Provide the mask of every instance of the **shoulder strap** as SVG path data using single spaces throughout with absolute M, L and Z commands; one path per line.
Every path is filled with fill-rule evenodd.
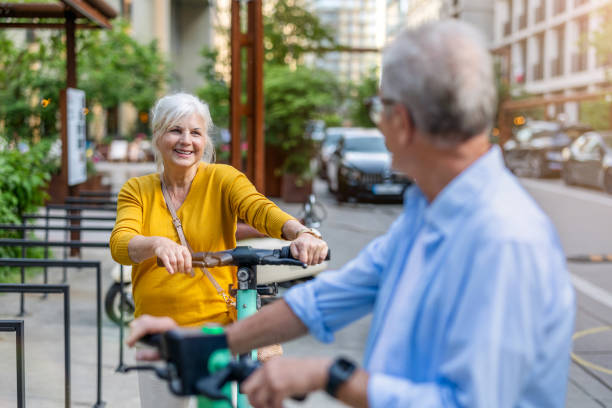
M 160 174 L 160 179 L 162 192 L 166 205 L 171 215 L 173 224 L 179 236 L 182 245 L 188 248 L 189 252 L 193 254 L 193 251 L 185 237 L 181 221 L 180 220 L 177 215 L 167 189 Z M 225 292 L 214 278 L 207 268 L 202 265 L 198 269 L 202 270 L 213 285 L 218 293 L 228 305 L 235 305 L 230 296 Z

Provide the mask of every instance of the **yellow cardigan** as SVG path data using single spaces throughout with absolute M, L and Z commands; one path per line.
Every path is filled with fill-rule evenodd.
M 181 220 L 186 238 L 195 252 L 206 251 L 217 251 L 234 248 L 236 244 L 235 237 L 237 217 L 243 220 L 261 232 L 280 239 L 284 222 L 294 218 L 281 210 L 272 202 L 258 192 L 245 175 L 228 165 L 201 163 L 184 202 L 176 213 Z M 158 267 L 154 257 L 132 266 L 132 283 L 136 310 L 135 315 L 148 314 L 158 316 L 170 316 L 181 326 L 200 325 L 207 322 L 226 324 L 232 321 L 227 306 L 203 272 L 197 271 L 195 277 L 183 274 L 170 275 L 165 268 Z M 125 265 L 134 264 L 128 254 L 128 243 L 135 235 L 167 237 L 181 244 L 162 194 L 159 173 L 129 179 L 122 188 L 118 196 L 117 219 L 110 240 L 111 253 L 114 260 Z M 227 291 L 230 283 L 236 288 L 236 267 L 220 267 L 209 270 L 221 287 Z

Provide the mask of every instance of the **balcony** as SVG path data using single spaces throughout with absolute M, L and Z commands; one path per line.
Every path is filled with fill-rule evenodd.
M 543 2 L 540 6 L 535 9 L 535 23 L 538 23 L 544 21 L 545 17 L 545 5 Z
M 587 54 L 584 52 L 580 53 L 576 53 L 572 55 L 571 62 L 571 68 L 573 73 L 581 72 L 587 70 L 587 64 L 588 66 Z
M 541 63 L 537 63 L 539 64 L 536 64 L 532 67 L 533 71 L 533 80 L 542 80 L 543 78 L 543 64 Z
M 511 23 L 512 22 L 508 21 L 503 24 L 503 35 L 505 36 L 509 36 L 511 33 Z
M 555 77 L 563 75 L 563 62 L 562 57 L 558 57 L 558 58 L 551 60 L 551 77 Z
M 525 29 L 527 25 L 527 16 L 528 15 L 524 14 L 518 17 L 518 26 L 519 30 Z

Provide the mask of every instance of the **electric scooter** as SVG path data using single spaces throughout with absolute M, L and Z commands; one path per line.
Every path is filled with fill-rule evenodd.
M 240 383 L 259 367 L 255 350 L 234 360 L 231 356 L 221 327 L 204 327 L 201 332 L 190 330 L 172 330 L 163 335 L 151 336 L 144 340 L 159 348 L 167 367 L 161 368 L 148 365 L 125 367 L 123 372 L 134 370 L 153 370 L 161 378 L 168 382 L 170 391 L 179 396 L 198 395 L 198 408 L 214 407 L 219 408 L 233 408 L 230 382 L 235 381 Z M 192 254 L 193 266 L 211 268 L 219 266 L 232 265 L 237 266 L 238 287 L 229 289 L 235 291 L 238 320 L 243 319 L 256 312 L 259 306 L 258 296 L 276 294 L 276 285 L 271 283 L 275 276 L 272 268 L 282 266 L 306 269 L 307 265 L 292 257 L 289 246 L 271 250 L 243 246 L 230 250 L 215 252 L 201 252 Z M 241 408 L 250 407 L 244 395 L 239 394 L 236 407 Z M 270 266 L 272 269 L 261 268 Z M 264 285 L 259 282 L 269 282 Z M 162 265 L 158 259 L 158 265 Z M 298 400 L 304 399 L 298 396 Z

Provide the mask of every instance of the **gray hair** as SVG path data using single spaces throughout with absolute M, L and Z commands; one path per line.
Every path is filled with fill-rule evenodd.
M 410 113 L 416 128 L 422 132 L 433 142 L 441 146 L 454 146 L 492 127 L 497 98 L 494 84 L 493 63 L 480 33 L 469 24 L 455 20 L 446 20 L 424 24 L 417 28 L 403 31 L 384 51 L 381 84 L 381 94 L 386 98 L 402 103 Z
M 210 163 L 214 161 L 215 155 L 215 150 L 211 139 L 209 133 L 214 127 L 208 105 L 193 95 L 185 93 L 178 93 L 165 96 L 158 100 L 152 111 L 152 147 L 157 165 L 158 171 L 163 172 L 163 163 L 162 158 L 157 146 L 158 139 L 180 120 L 185 117 L 194 114 L 199 115 L 204 121 L 206 126 L 204 135 L 206 139 L 202 161 Z

